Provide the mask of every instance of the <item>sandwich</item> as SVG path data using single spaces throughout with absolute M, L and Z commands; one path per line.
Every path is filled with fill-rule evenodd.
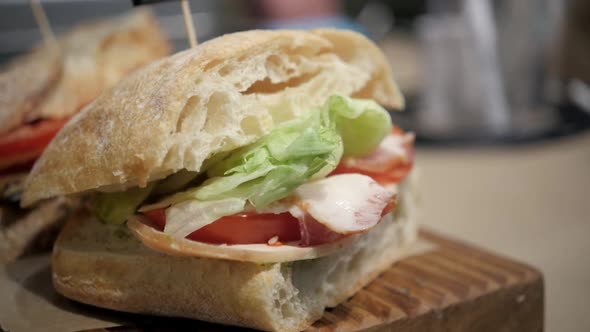
M 19 208 L 24 180 L 33 164 L 50 141 L 72 115 L 133 70 L 168 54 L 169 46 L 152 14 L 148 11 L 138 11 L 118 17 L 81 25 L 61 36 L 55 44 L 43 44 L 5 66 L 0 73 L 0 262 L 8 262 L 27 252 L 44 248 L 48 249 L 61 222 L 78 200 L 58 198 L 24 209 Z M 62 158 L 71 158 L 68 154 Z
M 407 253 L 416 237 L 412 191 L 413 135 L 394 125 L 384 106 L 400 110 L 404 103 L 383 53 L 369 40 L 355 32 L 325 29 L 310 31 L 249 31 L 225 35 L 141 68 L 95 100 L 64 127 L 36 162 L 26 182 L 22 202 L 25 207 L 56 196 L 75 197 L 83 193 L 89 197 L 87 206 L 77 211 L 62 230 L 52 252 L 52 276 L 55 289 L 68 298 L 88 304 L 121 311 L 188 318 L 271 331 L 301 331 L 321 317 L 325 309 L 341 303 Z

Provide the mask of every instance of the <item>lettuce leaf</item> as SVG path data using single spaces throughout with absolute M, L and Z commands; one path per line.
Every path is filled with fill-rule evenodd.
M 393 124 L 390 115 L 378 104 L 374 100 L 360 99 L 356 99 L 340 96 L 332 96 L 328 100 L 323 109 L 322 116 L 329 118 L 324 121 L 336 127 L 343 140 L 344 148 L 344 155 L 354 157 L 364 156 L 373 152 L 384 138 L 392 131 Z
M 99 220 L 107 224 L 119 225 L 124 223 L 128 217 L 132 215 L 146 198 L 147 198 L 155 186 L 153 183 L 143 188 L 135 187 L 123 192 L 104 192 L 97 193 L 92 203 L 92 207 L 91 208 Z

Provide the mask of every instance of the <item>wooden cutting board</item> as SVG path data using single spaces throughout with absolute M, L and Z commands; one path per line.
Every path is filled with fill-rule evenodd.
M 309 331 L 319 332 L 340 331 L 384 331 L 407 332 L 430 331 L 476 331 L 480 332 L 513 331 L 524 332 L 543 331 L 544 319 L 544 289 L 542 274 L 532 267 L 461 242 L 456 241 L 428 231 L 422 231 L 420 237 L 437 245 L 436 249 L 430 252 L 402 260 L 394 265 L 366 287 L 346 302 L 326 312 L 321 320 L 317 321 Z M 189 320 L 138 316 L 137 322 L 132 326 L 124 326 L 90 331 L 94 332 L 185 331 L 246 331 L 247 329 L 230 327 Z

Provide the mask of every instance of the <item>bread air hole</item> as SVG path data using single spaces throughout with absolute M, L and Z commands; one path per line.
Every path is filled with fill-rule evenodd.
M 304 84 L 308 82 L 318 75 L 320 71 L 316 71 L 318 72 L 308 73 L 300 76 L 294 77 L 284 82 L 274 83 L 268 78 L 254 82 L 243 94 L 247 95 L 252 94 L 270 94 L 278 92 L 284 90 L 288 88 L 295 88 Z
M 282 305 L 281 306 L 281 313 L 283 317 L 288 318 L 294 316 L 294 311 L 292 305 L 288 302 L 287 302 Z
M 233 64 L 229 64 L 225 65 L 218 70 L 218 72 L 221 77 L 224 77 L 228 75 L 234 71 L 235 67 Z
M 228 95 L 222 92 L 217 91 L 211 94 L 205 106 L 207 110 L 207 119 L 206 119 L 202 130 L 207 133 L 211 134 L 215 134 L 222 131 L 232 120 L 232 116 L 230 115 L 230 111 L 227 106 L 229 103 L 229 99 Z
M 275 308 L 279 309 L 282 316 L 287 319 L 292 317 L 296 315 L 296 309 L 293 304 L 295 303 L 294 299 L 289 296 L 289 292 L 283 288 L 278 289 L 278 298 L 274 300 Z
M 181 130 L 187 118 L 199 104 L 200 100 L 198 96 L 191 96 L 187 101 L 180 113 L 178 119 L 176 123 L 176 133 L 181 132 Z
M 260 135 L 264 132 L 263 131 L 260 124 L 260 120 L 255 116 L 248 116 L 241 120 L 240 125 L 241 128 L 246 135 Z
M 204 65 L 203 71 L 208 71 L 222 63 L 224 61 L 221 59 L 213 59 L 209 61 Z

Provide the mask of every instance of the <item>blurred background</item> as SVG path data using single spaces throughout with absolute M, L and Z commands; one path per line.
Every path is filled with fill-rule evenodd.
M 587 256 L 590 252 L 590 120 L 590 1 L 578 0 L 557 1 L 547 0 L 427 0 L 420 1 L 382 0 L 249 0 L 196 0 L 190 2 L 199 42 L 230 32 L 256 28 L 295 28 L 336 27 L 359 31 L 375 41 L 384 51 L 390 61 L 394 74 L 408 102 L 404 112 L 391 111 L 395 123 L 417 134 L 418 165 L 422 184 L 423 225 L 524 261 L 541 269 L 546 277 L 546 325 L 548 331 L 590 331 L 590 264 Z M 81 22 L 124 12 L 139 4 L 152 7 L 177 52 L 189 46 L 179 1 L 73 0 L 41 0 L 52 28 L 58 34 Z M 28 2 L 24 0 L 1 0 L 0 5 L 0 64 L 29 49 L 42 39 Z

